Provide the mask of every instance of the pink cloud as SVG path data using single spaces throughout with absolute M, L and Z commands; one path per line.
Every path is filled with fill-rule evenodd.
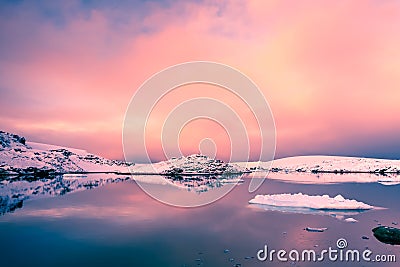
M 133 15 L 119 28 L 112 23 L 122 14 L 104 9 L 89 10 L 88 15 L 68 13 L 65 25 L 60 27 L 45 20 L 33 9 L 18 10 L 15 15 L 1 21 L 1 35 L 10 37 L 0 59 L 1 124 L 6 130 L 18 132 L 37 140 L 46 141 L 40 136 L 48 136 L 48 142 L 83 147 L 108 157 L 121 157 L 121 127 L 126 107 L 135 90 L 151 75 L 170 65 L 193 60 L 207 60 L 225 63 L 241 70 L 255 81 L 268 99 L 276 119 L 278 156 L 329 151 L 333 145 L 347 144 L 337 153 L 348 153 L 351 149 L 348 144 L 359 135 L 383 136 L 391 132 L 400 132 L 399 102 L 400 66 L 400 5 L 394 1 L 354 1 L 350 2 L 334 1 L 250 1 L 245 3 L 209 1 L 194 3 L 179 1 L 167 6 L 153 4 L 145 6 L 146 14 L 141 17 Z M 191 151 L 192 140 L 187 140 L 187 151 Z M 254 131 L 255 125 L 250 122 L 249 131 Z M 169 110 L 167 105 L 160 110 Z

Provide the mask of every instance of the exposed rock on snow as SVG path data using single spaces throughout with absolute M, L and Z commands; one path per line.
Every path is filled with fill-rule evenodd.
M 169 160 L 160 162 L 159 163 L 149 164 L 132 168 L 133 173 L 152 173 L 173 176 L 209 175 L 237 174 L 248 172 L 248 170 L 242 168 L 234 164 L 225 163 L 222 161 L 217 159 L 213 159 L 203 155 L 194 154 L 186 157 L 173 158 Z

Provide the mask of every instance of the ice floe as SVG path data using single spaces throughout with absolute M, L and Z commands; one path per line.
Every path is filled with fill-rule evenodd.
M 284 194 L 262 195 L 258 195 L 249 201 L 249 207 L 258 211 L 262 210 L 267 211 L 276 211 L 286 213 L 302 214 L 331 216 L 339 220 L 343 220 L 347 222 L 355 222 L 358 221 L 349 216 L 354 216 L 372 209 L 382 209 L 379 207 L 375 207 L 368 204 L 351 199 L 346 199 L 340 195 L 333 197 L 326 195 L 308 195 L 300 193 L 295 194 Z
M 374 207 L 365 203 L 357 201 L 353 199 L 346 199 L 342 196 L 338 195 L 332 198 L 328 195 L 308 195 L 300 193 L 295 194 L 282 194 L 262 195 L 258 195 L 254 198 L 249 201 L 250 204 L 257 204 L 274 206 L 283 207 L 306 208 L 318 210 L 366 210 L 373 209 Z
M 344 220 L 344 221 L 352 223 L 358 222 L 359 221 L 351 217 L 347 218 Z

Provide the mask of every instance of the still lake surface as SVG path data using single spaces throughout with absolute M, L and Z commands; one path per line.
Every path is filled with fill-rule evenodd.
M 245 182 L 237 186 L 228 194 L 212 204 L 195 208 L 179 208 L 160 203 L 144 193 L 134 181 L 125 181 L 56 197 L 43 198 L 25 201 L 23 207 L 0 217 L 0 266 L 192 266 L 254 266 L 396 266 L 400 263 L 332 262 L 327 259 L 322 263 L 297 262 L 259 261 L 256 256 L 257 252 L 266 245 L 271 249 L 300 250 L 313 249 L 317 252 L 330 247 L 336 249 L 336 241 L 340 238 L 345 238 L 348 243 L 348 249 L 357 249 L 361 251 L 367 248 L 375 254 L 395 255 L 400 262 L 400 246 L 387 245 L 376 240 L 371 230 L 379 224 L 393 226 L 400 221 L 400 185 L 387 186 L 377 183 L 302 184 L 275 180 L 265 180 L 262 186 L 254 193 L 248 193 L 249 179 L 244 178 Z M 386 209 L 373 210 L 347 216 L 357 219 L 358 223 L 350 223 L 332 215 L 314 215 L 265 210 L 249 205 L 248 201 L 258 194 L 299 193 L 318 195 L 328 194 L 333 197 L 338 194 Z M 305 227 L 328 227 L 327 231 L 318 233 L 304 231 Z M 370 239 L 362 239 L 363 235 Z

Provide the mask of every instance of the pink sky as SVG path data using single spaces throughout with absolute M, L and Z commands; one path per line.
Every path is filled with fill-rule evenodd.
M 100 2 L 90 5 L 71 0 L 63 4 L 24 2 L 17 4 L 0 4 L 0 129 L 26 136 L 29 140 L 82 148 L 109 158 L 122 158 L 122 125 L 125 111 L 130 99 L 140 85 L 153 74 L 169 66 L 188 61 L 197 60 L 215 61 L 235 67 L 251 78 L 261 89 L 269 103 L 275 118 L 277 139 L 277 157 L 292 155 L 322 154 L 352 155 L 400 158 L 400 1 L 172 1 L 148 2 L 136 1 L 120 6 Z M 184 131 L 181 142 L 185 151 L 193 151 L 201 137 L 198 125 L 192 125 L 197 135 L 191 139 L 190 128 Z M 221 129 L 215 126 L 220 138 L 217 143 L 219 151 L 229 150 L 229 146 Z M 168 110 L 169 105 L 165 104 L 160 110 Z M 155 145 L 151 153 L 159 153 Z M 240 104 L 232 100 L 233 105 L 239 108 Z

